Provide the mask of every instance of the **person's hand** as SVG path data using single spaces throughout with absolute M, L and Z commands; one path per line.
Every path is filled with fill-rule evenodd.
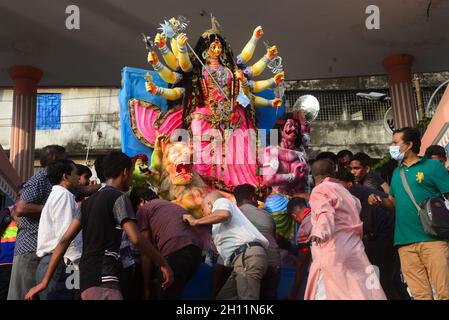
M 164 48 L 166 45 L 166 39 L 163 34 L 159 33 L 157 33 L 155 37 L 155 38 L 154 42 L 156 46 L 160 49 Z
M 182 33 L 178 35 L 177 40 L 178 46 L 181 47 L 185 46 L 188 40 L 188 38 L 186 34 L 184 33 Z
M 273 78 L 276 83 L 276 85 L 278 85 L 283 81 L 285 80 L 285 72 L 283 71 L 279 73 L 274 76 Z
M 158 57 L 156 53 L 157 52 L 151 51 L 148 54 L 148 60 L 149 64 L 153 65 L 153 66 L 157 64 L 159 60 L 158 61 Z
M 371 205 L 375 205 L 377 206 L 382 204 L 382 199 L 379 195 L 375 194 L 371 194 L 368 198 L 368 204 Z
M 261 26 L 257 26 L 259 27 L 256 27 L 253 33 L 253 37 L 257 39 L 260 39 L 264 34 L 263 30 Z
M 33 300 L 37 294 L 45 290 L 48 287 L 42 282 L 37 285 L 29 290 L 25 296 L 25 300 Z
M 321 238 L 320 238 L 316 236 L 310 236 L 309 238 L 309 242 L 315 242 L 316 245 L 318 245 L 324 242 L 323 241 Z
M 157 86 L 152 82 L 146 82 L 145 85 L 147 92 L 152 93 L 150 94 L 155 94 L 157 91 Z
M 169 265 L 167 264 L 163 264 L 165 265 L 160 266 L 160 269 L 164 280 L 161 286 L 164 289 L 168 288 L 173 282 L 174 281 L 174 277 L 173 272 Z
M 270 47 L 267 51 L 267 55 L 268 59 L 272 60 L 273 59 L 278 55 L 278 51 L 276 46 L 274 46 Z
M 196 220 L 192 215 L 188 214 L 183 214 L 183 221 L 189 223 L 189 225 L 194 226 L 196 221 Z

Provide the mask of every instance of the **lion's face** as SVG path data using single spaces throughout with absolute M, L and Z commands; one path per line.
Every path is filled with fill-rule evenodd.
M 164 160 L 166 170 L 169 174 L 170 182 L 174 185 L 187 185 L 192 182 L 193 174 L 193 165 L 191 159 L 192 153 L 190 148 L 188 144 L 180 142 L 176 142 L 169 145 L 166 150 Z

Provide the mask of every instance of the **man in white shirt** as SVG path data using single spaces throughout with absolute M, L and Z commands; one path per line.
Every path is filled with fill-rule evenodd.
M 66 231 L 76 213 L 77 207 L 74 194 L 70 191 L 74 191 L 78 185 L 79 178 L 74 161 L 68 160 L 59 160 L 48 167 L 47 174 L 49 180 L 53 186 L 48 199 L 42 211 L 39 224 L 37 248 L 36 253 L 40 260 L 36 273 L 36 279 L 37 283 L 41 282 L 47 269 L 52 254 L 62 236 Z M 64 257 L 64 261 L 60 262 L 46 290 L 39 294 L 40 300 L 69 300 L 75 298 L 75 290 L 67 288 L 66 280 L 71 274 L 66 272 L 66 265 L 72 265 L 77 263 L 81 256 L 82 250 L 82 246 L 81 233 L 72 242 Z
M 245 216 L 235 204 L 218 192 L 212 192 L 205 197 L 202 204 L 203 218 L 197 219 L 187 214 L 183 217 L 191 226 L 208 225 L 212 224 L 212 237 L 218 252 L 224 261 L 224 265 L 233 268 L 233 272 L 217 296 L 219 300 L 229 299 L 250 300 L 257 300 L 260 296 L 260 287 L 261 281 L 267 269 L 267 257 L 266 250 L 269 245 L 268 241 Z

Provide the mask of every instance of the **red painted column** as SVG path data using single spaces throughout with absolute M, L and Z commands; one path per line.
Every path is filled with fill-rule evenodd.
M 383 64 L 388 73 L 388 81 L 390 90 L 393 112 L 395 129 L 398 129 L 409 126 L 415 126 L 417 122 L 415 98 L 414 92 L 412 86 L 412 77 L 411 68 L 414 58 L 413 56 L 406 54 L 395 54 L 384 59 Z
M 14 66 L 7 70 L 14 83 L 13 109 L 12 118 L 10 149 L 10 161 L 20 177 L 21 182 L 25 181 L 33 175 L 34 167 L 35 145 L 36 123 L 37 93 L 37 86 L 44 72 L 31 66 Z

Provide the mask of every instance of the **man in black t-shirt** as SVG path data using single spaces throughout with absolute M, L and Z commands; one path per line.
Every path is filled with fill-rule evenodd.
M 355 178 L 355 181 L 357 184 L 364 185 L 370 188 L 382 191 L 388 194 L 389 190 L 389 186 L 379 173 L 372 170 L 372 159 L 366 154 L 361 152 L 354 155 L 350 162 L 349 167 L 351 174 L 353 174 Z
M 165 288 L 169 286 L 173 280 L 173 273 L 165 260 L 147 239 L 142 238 L 136 224 L 133 209 L 130 201 L 124 193 L 128 190 L 131 182 L 132 168 L 131 158 L 120 152 L 110 152 L 103 161 L 106 186 L 82 203 L 78 211 L 77 217 L 73 220 L 54 251 L 46 273 L 42 282 L 30 290 L 25 299 L 32 299 L 35 295 L 46 288 L 58 263 L 63 256 L 69 245 L 78 233 L 82 230 L 83 240 L 83 251 L 80 263 L 80 274 L 81 294 L 82 300 L 119 300 L 123 298 L 120 288 L 119 274 L 122 268 L 120 258 L 120 247 L 123 230 L 133 245 L 143 254 L 160 267 L 164 280 L 161 287 Z

